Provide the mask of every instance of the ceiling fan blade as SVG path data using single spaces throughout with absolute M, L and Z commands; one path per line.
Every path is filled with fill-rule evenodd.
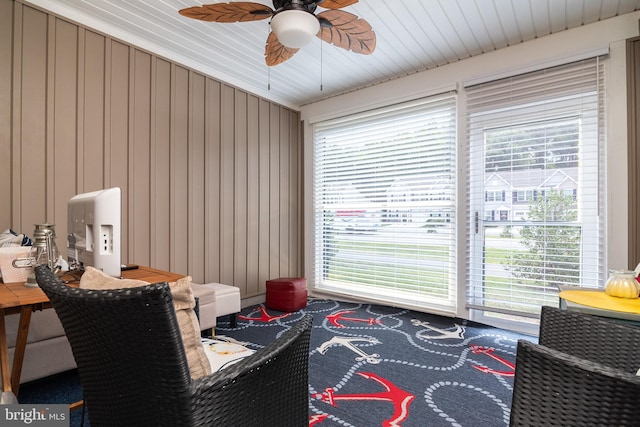
M 345 11 L 333 10 L 328 10 L 317 15 L 321 25 L 320 30 L 317 36 L 323 40 L 338 47 L 361 54 L 370 54 L 375 50 L 376 44 L 376 36 L 372 29 L 371 25 L 365 20 Z
M 323 0 L 325 1 L 320 1 L 316 2 L 318 6 L 328 9 L 338 9 L 349 6 L 358 2 L 360 0 Z
M 209 22 L 218 22 L 225 23 L 255 21 L 268 18 L 273 15 L 273 10 L 268 6 L 259 3 L 251 2 L 234 2 L 230 3 L 219 3 L 192 7 L 179 10 L 180 14 L 186 17 Z
M 299 48 L 289 48 L 281 44 L 277 38 L 274 32 L 271 32 L 268 37 L 265 48 L 265 61 L 268 66 L 274 66 L 284 62 L 289 59 L 298 52 Z

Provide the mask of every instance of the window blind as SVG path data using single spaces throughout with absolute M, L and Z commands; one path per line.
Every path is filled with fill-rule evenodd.
M 605 216 L 604 173 L 604 66 L 598 57 L 465 88 L 466 98 L 469 150 L 467 197 L 468 207 L 467 308 L 482 311 L 481 316 L 506 317 L 510 315 L 537 317 L 542 305 L 557 305 L 558 288 L 567 285 L 597 287 L 604 285 Z
M 453 93 L 405 103 L 337 119 L 314 124 L 314 244 L 315 286 L 317 290 L 451 312 L 455 309 L 456 281 L 455 243 L 456 211 L 456 99 Z

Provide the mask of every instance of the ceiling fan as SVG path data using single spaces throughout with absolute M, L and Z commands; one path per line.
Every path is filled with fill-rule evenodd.
M 341 48 L 361 54 L 370 54 L 375 50 L 376 37 L 369 23 L 365 20 L 345 11 L 336 10 L 359 2 L 356 0 L 273 0 L 273 8 L 260 3 L 243 1 L 212 4 L 181 9 L 179 13 L 186 17 L 204 21 L 225 23 L 255 21 L 271 18 L 270 25 L 272 30 L 267 39 L 265 50 L 265 61 L 268 66 L 275 66 L 291 58 L 303 46 L 317 36 L 322 40 Z M 318 5 L 328 10 L 315 14 Z

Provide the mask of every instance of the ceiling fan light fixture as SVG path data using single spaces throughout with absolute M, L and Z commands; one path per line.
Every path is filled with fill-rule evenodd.
M 278 40 L 283 45 L 290 48 L 300 48 L 310 43 L 313 38 L 317 34 L 320 29 L 320 25 L 318 20 L 314 14 L 301 10 L 285 10 L 276 14 L 272 17 L 270 25 Z

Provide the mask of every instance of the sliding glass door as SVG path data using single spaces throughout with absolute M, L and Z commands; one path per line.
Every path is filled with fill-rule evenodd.
M 567 285 L 596 287 L 604 283 L 603 251 L 604 239 L 604 199 L 600 193 L 604 179 L 603 156 L 602 69 L 598 60 L 594 59 L 468 88 L 467 92 L 470 151 L 469 176 L 469 246 L 467 304 L 475 319 L 497 324 L 502 319 L 526 321 L 526 317 L 537 318 L 542 305 L 557 305 L 558 288 Z

